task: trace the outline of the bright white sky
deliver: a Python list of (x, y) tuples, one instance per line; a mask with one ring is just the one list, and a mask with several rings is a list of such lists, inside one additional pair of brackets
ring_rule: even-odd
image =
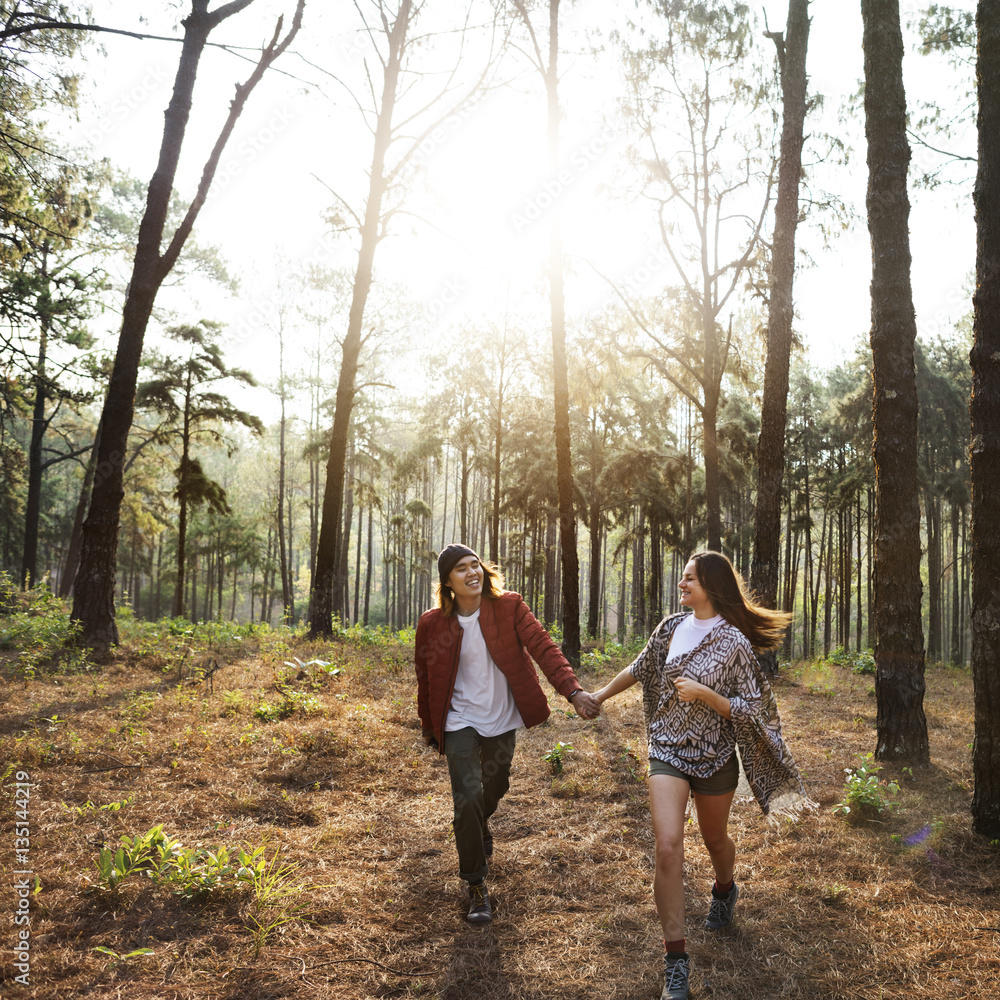
[[(268, 331), (276, 299), (272, 284), (280, 261), (339, 263), (353, 272), (357, 251), (348, 236), (330, 236), (321, 215), (332, 203), (327, 187), (341, 191), (360, 210), (372, 144), (345, 89), (289, 52), (276, 65), (293, 77), (272, 72), (250, 99), (195, 232), (200, 242), (219, 244), (243, 283), (236, 301), (205, 287), (166, 292), (174, 308), (229, 322), (240, 350), (229, 357), (267, 377), (276, 369), (277, 347)], [(529, 204), (538, 197), (545, 161), (545, 107), (538, 76), (525, 67), (518, 79), (460, 118), (451, 119), (420, 156), (421, 184), (408, 207), (434, 223), (401, 217), (375, 259), (382, 280), (403, 286), (427, 309), (429, 334), (448, 323), (501, 321), (504, 304), (543, 315), (547, 221), (527, 219)], [(571, 263), (566, 307), (576, 318), (611, 301), (611, 294), (586, 261), (620, 281), (649, 261), (656, 263), (650, 282), (669, 279), (668, 267), (658, 263), (650, 211), (616, 201), (625, 147), (612, 123), (620, 86), (616, 61), (609, 51), (594, 62), (584, 44), (588, 31), (608, 25), (611, 0), (563, 3), (562, 35), (579, 53), (562, 57), (563, 155), (571, 180), (561, 198), (565, 248)], [(848, 355), (869, 326), (870, 252), (864, 210), (866, 176), (863, 125), (859, 114), (838, 125), (837, 110), (863, 77), (860, 5), (842, 0), (813, 0), (808, 65), (811, 89), (826, 96), (825, 113), (806, 122), (809, 129), (839, 131), (854, 150), (848, 167), (822, 169), (821, 183), (837, 191), (857, 213), (856, 223), (824, 250), (815, 228), (800, 228), (800, 245), (807, 246), (816, 264), (796, 276), (797, 326), (814, 364), (827, 367)], [(95, 150), (146, 181), (152, 172), (179, 51), (177, 44), (101, 36), (106, 58), (93, 51), (85, 66), (84, 94), (94, 102), (74, 131)], [(946, 329), (969, 308), (966, 284), (975, 259), (971, 184), (928, 192), (911, 190), (913, 282), (919, 329), (927, 335)], [(236, 83), (246, 77), (250, 65), (214, 49), (203, 63), (177, 185), (185, 198), (191, 195)], [(310, 1), (296, 51), (362, 92), (365, 44), (353, 6)], [(176, 35), (187, 3), (136, 5), (132, 0), (94, 0), (94, 20), (105, 25)], [(258, 0), (248, 12), (227, 22), (212, 39), (255, 47), (271, 34), (277, 12), (291, 13), (295, 0)], [(947, 85), (944, 63), (907, 52), (905, 68), (910, 109), (920, 92), (940, 95)], [(773, 29), (785, 27), (785, 0), (762, 3)], [(903, 0), (904, 18), (921, 4)], [(138, 18), (136, 9), (167, 11)]]

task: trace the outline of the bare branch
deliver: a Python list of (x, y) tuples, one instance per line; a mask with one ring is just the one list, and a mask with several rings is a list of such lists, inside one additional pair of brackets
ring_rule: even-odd
[[(160, 262), (161, 281), (172, 269), (206, 199), (217, 169), (222, 153), (249, 96), (273, 61), (283, 53), (300, 29), (305, 0), (298, 0), (291, 28), (283, 40), (279, 40), (284, 18), (279, 16), (271, 42), (265, 47), (255, 68), (245, 84), (236, 86), (236, 95), (232, 101), (227, 119), (204, 168), (196, 194)], [(239, 9), (238, 4), (246, 5), (250, 0), (234, 0), (221, 9)]]

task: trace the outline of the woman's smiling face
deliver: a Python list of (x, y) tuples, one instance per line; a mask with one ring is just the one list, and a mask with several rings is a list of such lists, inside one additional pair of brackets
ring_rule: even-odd
[(697, 567), (695, 561), (691, 560), (686, 565), (678, 585), (680, 592), (680, 604), (693, 610), (698, 618), (713, 618), (717, 612), (699, 580), (697, 574)]

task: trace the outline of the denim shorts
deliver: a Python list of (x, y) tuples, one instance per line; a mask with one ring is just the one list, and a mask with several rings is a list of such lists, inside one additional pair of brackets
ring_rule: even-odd
[(708, 795), (728, 794), (737, 788), (739, 781), (739, 766), (737, 754), (734, 752), (729, 759), (722, 767), (707, 778), (700, 778), (686, 774), (667, 762), (651, 757), (649, 759), (649, 776), (662, 774), (681, 778), (689, 782), (692, 792)]

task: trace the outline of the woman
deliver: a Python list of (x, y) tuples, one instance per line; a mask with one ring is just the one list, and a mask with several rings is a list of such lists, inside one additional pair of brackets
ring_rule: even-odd
[(551, 712), (529, 655), (539, 664), (552, 686), (568, 699), (582, 718), (594, 718), (599, 710), (591, 695), (584, 691), (567, 660), (517, 593), (503, 591), (503, 580), (496, 566), (484, 564), (470, 547), (451, 543), (439, 554), (438, 606), (420, 617), (416, 631), (415, 666), (418, 685), (418, 709), (424, 740), (447, 756), (454, 807), (453, 824), (461, 878), (469, 884), (469, 922), (480, 924), (492, 920), (492, 909), (485, 881), (494, 843), (488, 822), (507, 790), (517, 728), (539, 725)]
[(777, 647), (791, 616), (757, 606), (749, 597), (742, 580), (724, 554), (708, 551), (691, 556), (679, 584), (681, 605), (692, 611), (664, 618), (634, 662), (594, 695), (599, 705), (639, 681), (642, 685), (649, 754), (649, 789), (656, 846), (654, 896), (664, 935), (666, 983), (660, 1000), (687, 1000), (690, 964), (684, 934), (683, 838), (687, 797), (693, 796), (699, 827), (714, 868), (715, 882), (705, 927), (713, 931), (730, 926), (740, 890), (734, 879), (735, 845), (728, 832), (729, 812), (739, 780), (738, 750), (751, 789), (764, 812), (794, 812), (809, 806), (797, 768), (783, 741), (775, 701), (753, 651)]

